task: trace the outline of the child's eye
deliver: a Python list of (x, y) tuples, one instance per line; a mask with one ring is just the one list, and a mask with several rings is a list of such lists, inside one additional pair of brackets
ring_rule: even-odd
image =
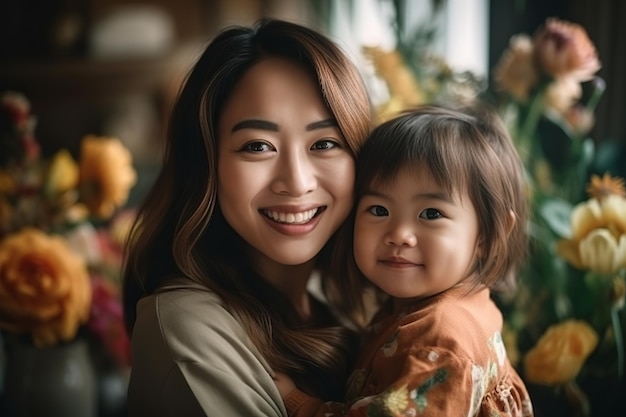
[(436, 209), (432, 208), (427, 208), (421, 212), (419, 216), (420, 218), (429, 219), (434, 219), (442, 217), (442, 215), (440, 211)]
[(333, 148), (341, 146), (337, 141), (328, 139), (325, 139), (315, 142), (311, 148), (311, 150), (326, 150), (333, 149)]
[(368, 212), (372, 214), (377, 217), (388, 216), (389, 212), (388, 211), (385, 207), (379, 205), (375, 205), (368, 208)]
[(241, 149), (241, 151), (249, 152), (254, 153), (259, 153), (266, 152), (274, 150), (273, 146), (266, 142), (258, 141), (253, 141), (255, 142), (250, 142), (244, 145)]

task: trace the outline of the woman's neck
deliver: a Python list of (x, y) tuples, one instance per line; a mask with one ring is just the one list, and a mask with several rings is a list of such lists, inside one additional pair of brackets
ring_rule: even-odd
[(315, 265), (314, 260), (298, 265), (286, 265), (277, 263), (257, 252), (251, 256), (254, 270), (271, 285), (283, 294), (291, 301), (294, 308), (303, 319), (309, 319), (312, 313), (311, 305), (307, 290), (307, 286)]

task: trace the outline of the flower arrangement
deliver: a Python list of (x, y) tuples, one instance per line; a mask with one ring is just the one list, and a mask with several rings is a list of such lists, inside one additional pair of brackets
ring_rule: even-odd
[[(617, 406), (626, 386), (624, 375), (624, 297), (626, 290), (626, 191), (624, 181), (594, 164), (596, 142), (588, 136), (594, 125), (594, 110), (605, 89), (605, 83), (596, 73), (602, 68), (595, 47), (582, 25), (550, 17), (532, 36), (525, 34), (514, 35), (493, 72), (492, 82), (488, 83), (466, 73), (458, 74), (441, 60), (431, 56), (413, 36), (398, 32), (396, 51), (364, 48), (378, 74), (388, 85), (389, 100), (378, 105), (378, 114), (381, 121), (403, 108), (427, 102), (456, 103), (477, 100), (489, 102), (498, 110), (518, 148), (526, 170), (527, 190), (531, 210), (529, 259), (519, 276), (517, 290), (509, 295), (494, 295), (505, 316), (504, 338), (509, 358), (527, 383), (538, 415), (604, 415)], [(397, 9), (395, 27), (402, 27)]]
[(36, 346), (43, 348), (75, 339), (85, 328), (123, 365), (129, 365), (128, 339), (124, 332), (118, 282), (121, 263), (121, 252), (128, 215), (120, 216), (119, 208), (126, 203), (130, 191), (136, 180), (131, 154), (117, 138), (86, 135), (82, 140), (78, 163), (65, 148), (44, 159), (34, 133), (36, 121), (30, 110), (30, 103), (24, 95), (16, 92), (4, 92), (0, 97), (0, 328), (4, 333), (28, 336)]

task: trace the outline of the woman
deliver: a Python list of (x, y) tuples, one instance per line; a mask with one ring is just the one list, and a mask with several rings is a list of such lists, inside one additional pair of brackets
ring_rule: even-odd
[(327, 298), (333, 300), (338, 312), (358, 320), (358, 307), (342, 300), (326, 273), (334, 235), (353, 205), (354, 158), (370, 129), (371, 110), (365, 87), (355, 67), (334, 42), (316, 31), (293, 23), (265, 19), (250, 28), (231, 26), (212, 40), (188, 76), (173, 111), (162, 170), (140, 212), (129, 243), (124, 280), (124, 300), (128, 329), (132, 332), (133, 362), (128, 394), (130, 415), (286, 416), (284, 405), (272, 379), (276, 370), (290, 375), (308, 394), (340, 399), (352, 356), (353, 338), (350, 332), (338, 322), (328, 305), (309, 294), (312, 273), (319, 273)]

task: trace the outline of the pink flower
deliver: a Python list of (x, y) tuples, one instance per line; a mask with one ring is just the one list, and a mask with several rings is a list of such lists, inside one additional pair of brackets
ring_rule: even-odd
[(571, 76), (581, 82), (591, 80), (596, 72), (602, 68), (594, 45), (589, 38), (584, 28), (580, 25), (555, 18), (551, 18), (546, 21), (545, 25), (536, 32), (534, 38), (535, 55), (540, 68), (547, 74), (555, 78), (566, 76)]
[(118, 287), (102, 277), (94, 276), (92, 279), (92, 286), (93, 290), (91, 312), (87, 327), (103, 345), (105, 348), (120, 365), (124, 367), (130, 366), (130, 342), (124, 326), (123, 315), (123, 309), (121, 304), (119, 291)]

